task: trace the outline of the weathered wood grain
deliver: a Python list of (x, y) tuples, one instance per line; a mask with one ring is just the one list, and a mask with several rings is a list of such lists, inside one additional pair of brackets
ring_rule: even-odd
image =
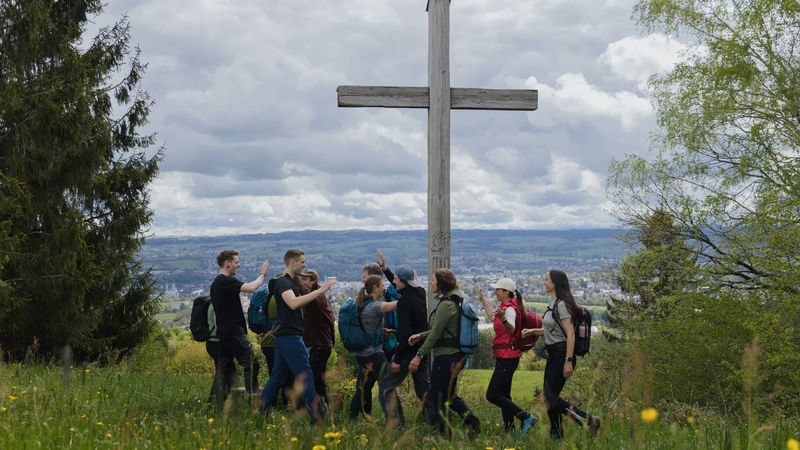
[[(430, 108), (430, 91), (428, 87), (353, 86), (339, 86), (337, 90), (339, 107), (421, 108)], [(450, 109), (465, 110), (491, 110), (532, 111), (538, 109), (538, 90), (464, 88), (450, 88)]]

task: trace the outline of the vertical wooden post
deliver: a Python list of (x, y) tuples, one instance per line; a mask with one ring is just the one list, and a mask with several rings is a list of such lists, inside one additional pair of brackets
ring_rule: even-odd
[[(450, 268), (450, 109), (449, 44), (449, 14), (450, 0), (429, 0), (429, 63), (428, 67), (430, 100), (429, 108), (428, 151), (428, 272), (429, 280), (437, 268)], [(429, 292), (429, 312), (437, 306)]]

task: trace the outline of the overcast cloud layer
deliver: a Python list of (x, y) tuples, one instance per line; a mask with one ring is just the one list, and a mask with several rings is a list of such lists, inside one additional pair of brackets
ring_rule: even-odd
[[(141, 47), (143, 61), (150, 63), (142, 85), (156, 101), (149, 128), (167, 148), (159, 178), (152, 186), (153, 230), (158, 236), (272, 232), (308, 229), (418, 229), (426, 227), (427, 151), (427, 111), (419, 110), (337, 108), (336, 87), (344, 85), (427, 86), (427, 0), (315, 0), (311, 2), (219, 0), (109, 1), (99, 26), (128, 13), (132, 26), (132, 43)], [(451, 186), (452, 224), (454, 228), (522, 228), (551, 229), (611, 226), (604, 186), (609, 160), (627, 153), (645, 154), (654, 122), (652, 108), (644, 88), (649, 75), (672, 67), (682, 46), (663, 36), (641, 36), (629, 18), (634, 0), (453, 0), (451, 6), (451, 86), (466, 87), (539, 89), (539, 110), (532, 112), (452, 111)]]

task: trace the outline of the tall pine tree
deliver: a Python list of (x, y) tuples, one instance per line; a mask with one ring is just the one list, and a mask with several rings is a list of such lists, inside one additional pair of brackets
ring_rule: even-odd
[(89, 45), (81, 41), (89, 19), (102, 13), (101, 0), (0, 0), (0, 348), (18, 358), (37, 337), (41, 351), (51, 354), (67, 344), (85, 357), (110, 350), (127, 350), (138, 345), (154, 325), (156, 307), (154, 279), (136, 258), (151, 220), (147, 187), (157, 174), (161, 150), (149, 157), (144, 151), (155, 143), (154, 135), (140, 135), (138, 129), (146, 124), (152, 101), (139, 84), (145, 67), (139, 60), (139, 50), (129, 47), (129, 24), (126, 17), (99, 32)]

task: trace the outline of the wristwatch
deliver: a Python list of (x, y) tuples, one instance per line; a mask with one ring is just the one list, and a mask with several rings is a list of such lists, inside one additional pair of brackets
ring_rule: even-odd
[(420, 352), (418, 351), (416, 354), (416, 356), (420, 358), (420, 359), (424, 358), (424, 355)]
[(508, 322), (508, 320), (506, 319), (504, 319), (500, 322), (504, 324)]
[(567, 361), (571, 362), (575, 360), (574, 359), (573, 357), (567, 357), (566, 360)]

